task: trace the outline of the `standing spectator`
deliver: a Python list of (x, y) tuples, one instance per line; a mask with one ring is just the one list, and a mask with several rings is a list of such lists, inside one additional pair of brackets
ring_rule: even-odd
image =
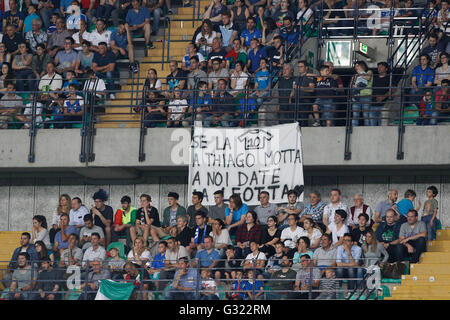
[[(281, 43), (283, 39), (279, 34), (279, 32), (274, 20), (272, 17), (268, 17), (264, 19), (262, 17), (262, 13), (263, 12), (259, 11), (260, 15), (259, 14), (260, 23), (262, 28), (262, 32), (261, 44), (265, 46), (274, 46), (275, 48), (276, 43), (276, 37), (279, 37), (280, 43)], [(284, 50), (284, 46), (279, 47), (277, 44), (276, 48), (281, 49), (279, 50)]]
[(74, 226), (70, 225), (69, 224), (69, 217), (67, 214), (63, 213), (60, 217), (60, 227), (59, 225), (60, 230), (55, 236), (54, 244), (53, 249), (54, 252), (59, 252), (60, 255), (62, 255), (63, 251), (69, 247), (69, 243), (68, 242), (70, 234), (76, 234), (78, 239), (78, 234), (79, 230), (77, 230)]
[(12, 82), (8, 82), (6, 86), (7, 91), (0, 100), (0, 129), (8, 129), (8, 124), (12, 123), (13, 119), (20, 111), (21, 107), (23, 107), (23, 102), (21, 97), (16, 94), (16, 90), (15, 86)]
[(56, 21), (56, 30), (50, 34), (48, 38), (47, 49), (49, 54), (51, 58), (54, 58), (59, 51), (65, 49), (65, 42), (67, 37), (71, 37), (71, 34), (65, 28), (65, 24), (63, 18), (58, 18)]
[(270, 194), (266, 191), (261, 191), (259, 195), (260, 205), (256, 206), (254, 210), (256, 212), (258, 219), (260, 225), (266, 227), (267, 227), (267, 219), (272, 216), (275, 216), (277, 213), (277, 205), (269, 202)]
[(318, 191), (314, 191), (309, 194), (310, 203), (307, 205), (301, 213), (300, 222), (304, 222), (305, 218), (311, 218), (315, 224), (316, 223), (318, 227), (325, 231), (326, 227), (323, 223), (323, 217), (324, 209), (326, 206), (321, 200), (321, 196)]
[(17, 2), (14, 0), (9, 0), (9, 10), (4, 13), (3, 20), (3, 32), (4, 34), (6, 29), (7, 30), (8, 25), (12, 25), (16, 28), (17, 32), (22, 33), (23, 26), (24, 22), (24, 14), (17, 9)]
[(227, 225), (227, 229), (229, 230), (230, 235), (234, 235), (236, 232), (238, 227), (246, 221), (246, 215), (249, 210), (247, 205), (243, 203), (241, 198), (239, 194), (232, 194), (229, 199), (229, 204), (225, 211), (225, 221)]
[(274, 255), (276, 251), (276, 246), (279, 241), (281, 237), (281, 230), (277, 228), (278, 219), (275, 215), (267, 217), (267, 221), (266, 228), (263, 228), (260, 249), (260, 251), (264, 252), (269, 258)]
[(211, 222), (216, 219), (221, 219), (219, 220), (225, 221), (225, 211), (227, 207), (224, 202), (224, 197), (223, 190), (218, 190), (213, 193), (214, 197), (215, 205), (210, 207), (209, 210), (209, 222)]
[(17, 80), (17, 88), (19, 92), (25, 92), (25, 83), (28, 83), (28, 88), (30, 91), (34, 90), (34, 76), (33, 72), (31, 68), (31, 64), (33, 55), (28, 52), (27, 45), (24, 41), (18, 45), (19, 50), (18, 54), (14, 55), (12, 63), (12, 68), (16, 74)]
[(92, 262), (97, 260), (98, 259), (102, 260), (103, 262), (106, 258), (106, 251), (104, 247), (100, 245), (99, 240), (100, 242), (100, 235), (95, 232), (91, 234), (91, 246), (84, 251), (82, 267), (87, 269), (88, 271), (91, 266), (92, 268)]
[(438, 37), (435, 33), (431, 33), (428, 39), (428, 41), (429, 45), (422, 50), (421, 55), (426, 54), (430, 57), (431, 61), (430, 67), (434, 69), (436, 68), (440, 61), (440, 57), (441, 53), (445, 51), (445, 49), (442, 44), (438, 41)]
[(255, 18), (254, 17), (250, 17), (248, 18), (247, 19), (247, 29), (243, 30), (240, 36), (242, 45), (248, 48), (250, 47), (250, 43), (252, 39), (257, 38), (261, 40), (262, 36), (261, 32), (257, 29), (256, 28), (257, 23)]
[(46, 248), (50, 250), (51, 246), (49, 234), (47, 228), (47, 224), (45, 216), (39, 215), (35, 215), (33, 218), (32, 239), (31, 239), (33, 244), (36, 244), (36, 242), (41, 241), (44, 243)]
[(311, 292), (311, 298), (314, 299), (319, 295), (318, 292), (314, 292), (314, 290), (317, 290), (320, 284), (320, 279), (321, 277), (319, 269), (311, 266), (311, 257), (307, 254), (303, 254), (300, 259), (300, 263), (302, 267), (296, 274), (296, 280), (294, 286), (294, 290), (297, 291), (290, 294), (289, 297), (292, 299), (309, 299), (310, 290)]
[(104, 189), (99, 189), (93, 196), (94, 203), (95, 205), (91, 208), (90, 212), (94, 219), (94, 224), (102, 228), (106, 238), (105, 246), (107, 247), (111, 241), (111, 229), (114, 216), (113, 210), (111, 206), (105, 204), (109, 197), (108, 193)]
[[(416, 120), (416, 125), (436, 125), (437, 121), (436, 116), (437, 118), (438, 112), (433, 110), (435, 110), (435, 100), (434, 102), (435, 97), (430, 89), (426, 89), (425, 93), (421, 100), (419, 105), (419, 109), (420, 117)], [(443, 53), (442, 56), (444, 55)]]
[(315, 121), (313, 125), (314, 127), (320, 126), (319, 115), (318, 111), (322, 111), (322, 120), (325, 120), (327, 127), (331, 127), (333, 123), (334, 112), (336, 107), (333, 103), (333, 95), (334, 97), (336, 92), (337, 86), (337, 82), (330, 74), (330, 70), (328, 66), (324, 65), (320, 68), (320, 76), (316, 78), (316, 82), (315, 84), (317, 97), (315, 101), (313, 106), (314, 116)]
[(92, 236), (93, 234), (97, 234), (99, 239), (95, 241), (100, 245), (104, 247), (105, 245), (105, 238), (103, 230), (98, 226), (94, 225), (93, 220), (93, 218), (91, 214), (86, 214), (83, 219), (85, 224), (85, 225), (80, 231), (79, 238), (80, 236), (80, 246), (82, 247), (83, 251), (85, 251), (92, 246), (92, 241), (91, 243)]
[(36, 14), (36, 6), (33, 4), (29, 4), (27, 10), (28, 15), (25, 18), (23, 24), (23, 34), (25, 34), (30, 31), (32, 30), (32, 24), (35, 19), (41, 20), (38, 14)]
[(448, 105), (449, 97), (449, 92), (450, 80), (442, 80), (441, 84), (441, 88), (436, 92), (435, 101), (435, 107), (438, 114), (441, 119), (437, 119), (439, 123), (444, 123), (444, 124), (448, 121), (449, 117), (449, 109)]
[(60, 290), (59, 280), (60, 278), (60, 273), (56, 270), (53, 269), (52, 264), (49, 258), (44, 258), (46, 259), (41, 260), (41, 267), (37, 276), (37, 284), (35, 290), (38, 292), (34, 294), (33, 300), (60, 300), (60, 293), (57, 292)]
[[(248, 211), (245, 217), (245, 223), (240, 225), (237, 230), (235, 240), (237, 245), (236, 252), (236, 256), (240, 258), (246, 257), (251, 251), (250, 244), (253, 240), (258, 246), (261, 242), (262, 230), (258, 222), (256, 213), (252, 211)], [(263, 253), (261, 254), (265, 257)]]
[(120, 23), (117, 30), (112, 32), (110, 42), (111, 49), (117, 59), (128, 57), (130, 64), (130, 68), (134, 74), (138, 72), (137, 66), (135, 60), (134, 48), (132, 39), (128, 24)]
[(396, 203), (398, 199), (398, 191), (394, 189), (391, 189), (388, 193), (388, 199), (379, 203), (376, 208), (375, 211), (375, 215), (373, 219), (375, 223), (380, 223), (385, 220), (385, 218), (387, 210), (392, 209), (393, 206), (396, 206)]
[(352, 82), (353, 86), (352, 93), (353, 101), (356, 102), (352, 104), (353, 115), (352, 126), (359, 126), (359, 117), (362, 112), (364, 122), (364, 126), (370, 126), (370, 113), (371, 105), (372, 97), (371, 99), (372, 91), (371, 89), (373, 80), (373, 74), (371, 70), (369, 70), (367, 64), (363, 61), (357, 61), (355, 64), (355, 69), (356, 73), (353, 77)]
[(288, 203), (277, 208), (277, 216), (279, 221), (279, 225), (284, 228), (288, 226), (286, 218), (287, 218), (288, 214), (295, 213), (293, 214), (300, 215), (304, 207), (303, 203), (301, 202), (297, 202), (298, 194), (295, 190), (289, 190), (287, 194), (288, 196)]
[(9, 287), (9, 300), (24, 300), (28, 298), (36, 284), (37, 277), (30, 264), (30, 255), (26, 252), (22, 252), (18, 254), (17, 269), (15, 269), (12, 275), (12, 281)]
[(418, 212), (414, 209), (409, 209), (407, 217), (407, 222), (403, 223), (400, 229), (399, 236), (400, 243), (398, 255), (399, 260), (402, 262), (407, 255), (411, 258), (411, 263), (418, 263), (422, 252), (426, 251), (426, 245), (427, 231), (425, 223), (422, 221), (418, 221)]
[[(302, 127), (308, 126), (308, 118), (311, 112), (314, 101), (314, 93), (315, 81), (309, 72), (309, 67), (307, 61), (303, 60), (298, 61), (297, 67), (299, 76), (296, 78), (293, 86), (295, 91), (291, 92), (291, 100), (295, 93), (295, 101), (298, 107), (299, 111), (299, 116), (300, 120), (299, 122)], [(316, 117), (318, 122), (318, 118)]]
[(192, 229), (190, 247), (190, 252), (195, 253), (205, 248), (205, 239), (209, 236), (212, 231), (212, 227), (206, 224), (207, 219), (205, 214), (200, 211), (196, 211), (195, 218), (196, 226)]
[(152, 30), (150, 22), (150, 13), (149, 8), (141, 7), (140, 0), (131, 0), (132, 8), (128, 10), (126, 17), (126, 21), (129, 26), (129, 30), (134, 33), (132, 35), (140, 34), (144, 33), (146, 48), (151, 49), (155, 48), (151, 40), (151, 34)]
[(419, 58), (420, 64), (413, 69), (411, 77), (411, 83), (412, 87), (410, 92), (411, 96), (409, 100), (413, 103), (417, 104), (420, 100), (420, 99), (424, 94), (426, 87), (429, 87), (433, 85), (435, 77), (434, 76), (435, 72), (430, 66), (430, 57), (426, 54), (421, 54)]
[(283, 19), (283, 24), (280, 28), (280, 35), (283, 39), (289, 46), (285, 48), (288, 53), (293, 52), (291, 51), (298, 42), (300, 37), (300, 30), (298, 26), (293, 23), (293, 19), (289, 16), (285, 16)]
[(421, 221), (425, 223), (427, 228), (427, 240), (434, 240), (437, 227), (437, 223), (438, 201), (435, 199), (438, 193), (436, 186), (429, 186), (426, 191), (427, 200), (425, 201)]
[[(416, 196), (416, 194), (414, 190), (409, 189), (405, 192), (404, 197), (404, 199), (403, 199), (397, 203), (396, 208), (392, 208), (399, 213), (400, 221), (401, 222), (403, 223), (407, 221), (408, 212), (412, 209), (414, 209), (414, 203)], [(419, 200), (418, 206), (415, 210), (420, 210), (421, 205), (421, 201)]]
[[(384, 263), (388, 261), (389, 255), (383, 245), (383, 244), (378, 242), (374, 233), (371, 229), (366, 234), (365, 242), (362, 246), (364, 256), (365, 260), (364, 261), (364, 265), (366, 268), (370, 266), (375, 265), (379, 263)], [(383, 259), (380, 257), (383, 256)]]
[(320, 242), (321, 246), (314, 251), (313, 258), (314, 265), (320, 268), (327, 267), (336, 267), (336, 258), (337, 250), (332, 244), (332, 238), (330, 234), (324, 233), (321, 238)]
[(91, 46), (90, 49), (95, 52), (99, 52), (100, 48), (99, 47), (100, 43), (104, 42), (107, 47), (110, 45), (111, 36), (112, 32), (106, 28), (106, 22), (102, 19), (98, 19), (96, 23), (96, 28), (93, 32), (92, 30), (89, 41), (91, 42)]
[(367, 222), (367, 226), (372, 225), (373, 221), (372, 219), (373, 215), (372, 210), (368, 205), (364, 204), (364, 199), (362, 195), (363, 194), (355, 194), (354, 199), (353, 198), (354, 202), (355, 205), (350, 208), (350, 212), (351, 216), (349, 218), (349, 227), (353, 228), (357, 228), (359, 225), (359, 215), (362, 213), (367, 214), (368, 218)]
[(111, 242), (117, 242), (120, 236), (126, 236), (128, 246), (131, 247), (130, 228), (135, 225), (136, 219), (136, 210), (131, 204), (131, 198), (128, 196), (123, 196), (121, 199), (121, 208), (118, 209), (115, 214), (111, 238)]
[(19, 44), (24, 42), (24, 40), (22, 36), (19, 32), (16, 32), (16, 27), (13, 25), (8, 25), (2, 39), (2, 42), (5, 46), (7, 51), (11, 56), (11, 57), (19, 53), (19, 49), (18, 48)]
[(113, 52), (107, 50), (107, 45), (104, 41), (98, 44), (99, 51), (94, 54), (92, 65), (93, 70), (99, 78), (104, 79), (106, 78), (107, 90), (109, 91), (110, 99), (113, 100), (115, 99), (114, 88), (114, 73), (116, 65), (116, 58)]
[(254, 86), (255, 91), (249, 96), (256, 98), (257, 107), (261, 106), (266, 98), (270, 96), (271, 92), (271, 82), (270, 73), (268, 67), (268, 62), (266, 58), (262, 58), (260, 61), (260, 67), (258, 71), (256, 71), (254, 80), (255, 82), (255, 88)]
[(278, 94), (280, 117), (280, 124), (293, 122), (295, 115), (295, 106), (292, 100), (292, 95), (295, 79), (293, 76), (293, 67), (288, 63), (283, 64), (282, 74), (278, 81)]
[(188, 222), (189, 227), (194, 227), (196, 224), (195, 218), (195, 214), (199, 211), (203, 212), (207, 217), (208, 213), (208, 209), (202, 205), (203, 197), (204, 197), (203, 193), (198, 191), (194, 191), (192, 194), (192, 205), (187, 208)]
[(287, 217), (289, 226), (288, 228), (283, 229), (280, 240), (283, 242), (287, 250), (289, 250), (288, 255), (291, 260), (296, 250), (296, 245), (301, 236), (304, 234), (304, 228), (297, 226), (298, 220), (298, 216), (295, 214), (289, 214), (288, 219)]
[[(349, 211), (347, 204), (341, 201), (342, 197), (341, 192), (339, 189), (335, 188), (330, 191), (330, 202), (326, 207), (325, 205), (323, 216), (323, 223), (327, 226), (334, 221), (334, 217), (335, 213), (338, 209), (342, 210), (347, 213), (346, 214), (346, 218), (348, 218), (350, 212)], [(349, 223), (349, 219), (345, 219), (345, 224), (348, 225)]]
[(360, 213), (358, 217), (359, 222), (357, 227), (353, 228), (353, 230), (351, 230), (351, 234), (353, 239), (354, 244), (358, 245), (359, 247), (363, 246), (366, 241), (366, 235), (371, 229), (371, 228), (367, 226), (367, 225), (369, 218), (367, 214), (363, 213)]
[(178, 203), (179, 198), (179, 194), (175, 192), (168, 192), (168, 204), (169, 206), (164, 209), (163, 214), (163, 220), (162, 225), (164, 233), (170, 234), (170, 229), (176, 228), (177, 224), (177, 219), (181, 216), (186, 217), (187, 213), (185, 208)]
[[(363, 276), (363, 269), (359, 267), (360, 261), (362, 257), (362, 249), (358, 246), (353, 244), (352, 240), (352, 236), (347, 232), (343, 237), (343, 244), (338, 246), (337, 250), (336, 259), (337, 267), (336, 272), (337, 278), (343, 279), (344, 278), (348, 278), (348, 286), (349, 290), (353, 290), (357, 287), (358, 283), (362, 280)], [(354, 278), (361, 279), (356, 281), (355, 282)]]
[(272, 300), (287, 299), (290, 291), (294, 289), (294, 282), (297, 273), (291, 267), (291, 262), (288, 258), (287, 255), (283, 255), (282, 259), (280, 264), (281, 268), (272, 273), (270, 279), (269, 286), (271, 290), (265, 293), (266, 300)]
[(322, 234), (321, 230), (319, 229), (311, 218), (305, 218), (303, 224), (304, 231), (304, 235), (306, 238), (307, 236), (310, 241), (310, 247), (313, 251), (319, 247), (320, 241)]
[(340, 246), (343, 242), (343, 235), (349, 232), (348, 228), (345, 222), (347, 215), (346, 211), (341, 209), (337, 209), (334, 215), (334, 221), (328, 225), (326, 233), (331, 234), (333, 239), (333, 246), (336, 247)]
[(89, 210), (83, 205), (81, 199), (78, 197), (74, 197), (71, 201), (72, 205), (69, 213), (70, 225), (71, 225), (77, 228), (81, 228), (85, 225), (84, 220), (84, 215), (85, 217), (88, 213), (89, 215)]
[(185, 118), (185, 114), (189, 106), (188, 105), (187, 100), (182, 98), (183, 93), (180, 88), (176, 87), (173, 90), (173, 97), (169, 100), (167, 116), (167, 128), (174, 127), (182, 127), (182, 122)]
[(379, 243), (381, 243), (388, 253), (389, 257), (389, 262), (393, 262), (400, 261), (401, 257), (397, 256), (401, 246), (399, 236), (400, 229), (402, 224), (398, 221), (395, 221), (395, 213), (393, 209), (388, 209), (385, 214), (385, 221), (378, 226), (376, 230), (376, 237)]
[(388, 63), (384, 62), (379, 62), (377, 65), (378, 70), (378, 74), (373, 77), (373, 81), (372, 85), (373, 89), (372, 92), (374, 100), (373, 101), (371, 111), (369, 115), (371, 118), (369, 122), (371, 126), (377, 126), (381, 124), (380, 113), (383, 106), (387, 101), (389, 97), (390, 78), (387, 73), (389, 69)]
[(43, 44), (44, 46), (47, 44), (48, 38), (47, 34), (41, 29), (42, 25), (42, 21), (38, 18), (37, 18), (33, 20), (32, 25), (32, 29), (25, 33), (25, 39), (28, 43), (32, 52), (36, 54), (37, 45), (39, 44)]
[(94, 55), (94, 54), (90, 49), (90, 42), (89, 42), (85, 40), (82, 43), (81, 50), (78, 54), (75, 64), (75, 72), (78, 78), (88, 78), (88, 70), (92, 70), (92, 66)]

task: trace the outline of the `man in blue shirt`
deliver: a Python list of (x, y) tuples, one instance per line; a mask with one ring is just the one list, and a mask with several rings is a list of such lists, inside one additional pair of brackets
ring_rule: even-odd
[(260, 62), (262, 58), (266, 58), (267, 56), (266, 50), (264, 46), (260, 46), (260, 41), (258, 38), (254, 38), (252, 39), (251, 40), (251, 50), (249, 50), (248, 55), (248, 59), (247, 67), (249, 71), (252, 75), (259, 69), (260, 69)]
[(64, 250), (68, 248), (68, 240), (71, 233), (79, 235), (79, 230), (75, 226), (69, 225), (69, 215), (65, 213), (62, 213), (60, 219), (60, 230), (55, 236), (55, 242), (53, 248), (54, 253), (59, 251), (60, 255), (61, 255)]
[(128, 24), (120, 23), (117, 30), (113, 31), (111, 35), (110, 42), (111, 49), (117, 59), (123, 58), (128, 56), (130, 63), (130, 69), (136, 74), (138, 70), (135, 62), (134, 53), (134, 48), (131, 35), (129, 28), (130, 28)]
[(199, 292), (201, 287), (199, 276), (197, 270), (195, 269), (188, 268), (189, 261), (187, 257), (183, 257), (178, 260), (177, 270), (174, 277), (171, 290), (167, 292), (166, 296), (166, 300), (194, 300), (196, 297), (195, 293), (198, 287)]
[(113, 76), (115, 68), (116, 60), (115, 56), (112, 52), (107, 50), (107, 46), (105, 42), (100, 42), (98, 46), (100, 51), (94, 54), (92, 66), (93, 70), (99, 78), (103, 79), (107, 78), (106, 82), (107, 90), (109, 91), (111, 99), (115, 99), (115, 95), (113, 94), (114, 88), (114, 81)]
[(219, 252), (215, 249), (214, 248), (214, 241), (212, 237), (208, 235), (209, 236), (205, 236), (204, 241), (204, 247), (205, 249), (198, 251), (195, 257), (195, 261), (193, 265), (203, 267), (201, 268), (207, 267), (210, 269), (214, 269), (215, 267), (219, 262), (220, 256)]
[(24, 22), (24, 14), (21, 12), (17, 10), (17, 2), (14, 0), (9, 0), (10, 10), (5, 12), (5, 13), (3, 17), (3, 23), (2, 25), (3, 29), (3, 33), (6, 33), (6, 27), (9, 25), (14, 25), (17, 31), (18, 32), (22, 34), (22, 30)]
[(129, 26), (129, 31), (133, 32), (133, 34), (140, 34), (144, 33), (145, 42), (148, 49), (152, 49), (155, 48), (150, 38), (151, 38), (150, 12), (148, 8), (142, 7), (141, 8), (139, 0), (132, 0), (132, 8), (128, 12), (126, 16), (126, 21)]
[(250, 16), (247, 20), (247, 29), (244, 30), (241, 34), (241, 41), (242, 45), (248, 48), (250, 47), (250, 43), (251, 39), (256, 38), (260, 39), (263, 37), (262, 36), (261, 32), (257, 29), (256, 28), (257, 23), (255, 18), (251, 17)]
[(411, 77), (411, 85), (412, 87), (410, 91), (411, 96), (409, 97), (409, 101), (418, 105), (420, 102), (425, 92), (425, 87), (429, 87), (433, 86), (435, 74), (434, 70), (429, 67), (430, 61), (430, 57), (426, 54), (420, 54), (420, 64), (413, 69)]
[(289, 45), (295, 45), (299, 42), (300, 32), (298, 26), (294, 25), (291, 18), (289, 16), (285, 16), (283, 20), (283, 27), (280, 28), (280, 35), (283, 39), (285, 42), (286, 40)]
[(264, 99), (270, 95), (270, 73), (268, 67), (266, 58), (261, 58), (259, 71), (256, 72), (255, 77), (255, 91), (250, 96), (256, 98), (256, 102), (259, 106), (263, 103)]
[[(402, 223), (408, 222), (407, 221), (408, 212), (412, 209), (414, 209), (414, 205), (413, 203), (415, 199), (416, 195), (415, 191), (409, 189), (405, 192), (404, 197), (404, 199), (403, 199), (397, 203), (397, 204), (393, 209), (397, 211), (400, 215), (399, 221)], [(416, 209), (419, 210), (421, 206), (421, 203), (419, 199), (419, 207)]]
[(26, 18), (24, 20), (24, 34), (32, 30), (32, 23), (34, 19), (40, 19), (36, 12), (36, 8), (34, 4), (30, 4), (28, 7), (28, 14)]
[[(347, 278), (352, 279), (356, 278), (363, 279), (363, 269), (359, 267), (361, 256), (362, 258), (362, 249), (357, 245), (353, 245), (351, 233), (346, 233), (343, 237), (343, 244), (337, 248), (336, 261), (337, 265), (336, 274), (336, 278)], [(357, 285), (355, 280), (348, 280), (348, 288), (351, 290), (355, 289), (356, 285)]]
[(231, 20), (231, 13), (228, 11), (222, 14), (222, 22), (218, 27), (219, 30), (222, 36), (223, 44), (224, 47), (228, 47), (231, 51), (233, 40), (238, 36), (238, 32), (236, 28)]

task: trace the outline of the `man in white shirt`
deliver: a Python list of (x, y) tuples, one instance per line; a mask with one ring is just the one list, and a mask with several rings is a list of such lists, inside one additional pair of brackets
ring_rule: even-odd
[(91, 242), (92, 246), (88, 248), (85, 252), (83, 256), (83, 260), (82, 264), (83, 268), (87, 268), (90, 267), (90, 263), (96, 259), (98, 259), (105, 260), (106, 256), (106, 251), (99, 243), (100, 239), (100, 235), (97, 233), (92, 233), (91, 238)]
[(282, 241), (289, 252), (288, 253), (289, 259), (293, 259), (292, 258), (296, 250), (296, 246), (298, 239), (304, 234), (304, 229), (297, 225), (299, 217), (295, 214), (289, 214), (288, 218), (288, 223), (289, 227), (283, 229), (280, 239)]
[(345, 224), (348, 225), (349, 223), (348, 218), (350, 215), (349, 209), (346, 203), (341, 202), (341, 191), (338, 189), (332, 189), (330, 193), (330, 204), (329, 204), (324, 208), (323, 219), (323, 223), (327, 226), (333, 222), (334, 221), (334, 217), (336, 210), (340, 209), (343, 210), (347, 213), (347, 219), (345, 220)]
[(251, 253), (248, 254), (245, 259), (243, 263), (243, 268), (244, 270), (249, 269), (256, 269), (256, 275), (258, 279), (263, 279), (262, 273), (264, 269), (267, 258), (265, 254), (263, 252), (259, 251), (259, 244), (255, 241), (253, 240), (249, 242)]
[(105, 96), (106, 86), (104, 80), (97, 77), (96, 73), (92, 70), (87, 71), (88, 80), (85, 82), (83, 90), (86, 93), (93, 93), (95, 90), (96, 96), (97, 98), (101, 98)]
[(49, 96), (53, 99), (58, 99), (57, 93), (51, 91), (58, 91), (62, 88), (63, 84), (63, 80), (61, 76), (55, 72), (56, 70), (55, 64), (52, 62), (47, 62), (47, 74), (43, 75), (40, 80), (38, 87), (39, 91), (42, 91), (41, 96), (42, 100), (47, 100)]
[(87, 31), (87, 25), (85, 21), (81, 19), (80, 24), (80, 30), (72, 35), (72, 37), (75, 43), (74, 42), (73, 48), (78, 51), (82, 51), (82, 44), (83, 40), (91, 42), (91, 33)]
[(110, 42), (110, 40), (112, 32), (108, 30), (106, 30), (106, 25), (104, 20), (100, 19), (98, 19), (96, 23), (96, 30), (93, 31), (90, 36), (90, 40), (92, 45), (91, 50), (98, 52), (99, 50), (98, 46), (100, 42), (105, 42), (109, 48)]
[(70, 220), (69, 225), (72, 225), (78, 228), (80, 228), (84, 227), (85, 223), (84, 222), (84, 216), (88, 214), (89, 210), (83, 205), (81, 199), (78, 197), (74, 197), (72, 200), (72, 208), (70, 211), (69, 216)]

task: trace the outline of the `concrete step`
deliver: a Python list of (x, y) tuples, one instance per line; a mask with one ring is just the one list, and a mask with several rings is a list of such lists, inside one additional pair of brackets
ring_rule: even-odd
[(417, 282), (418, 281), (430, 281), (431, 276), (436, 281), (445, 281), (449, 280), (450, 282), (450, 274), (441, 274), (433, 275), (430, 273), (431, 274), (412, 275), (403, 275), (402, 277), (402, 281), (414, 281), (415, 278)]
[[(191, 28), (195, 29), (201, 26), (201, 21), (195, 21), (193, 27), (192, 21), (171, 21), (171, 30), (176, 29), (187, 28)], [(173, 18), (176, 19), (178, 18)]]
[(428, 264), (420, 263), (418, 264), (412, 264), (410, 268), (410, 274), (413, 275), (421, 275), (428, 274), (432, 275), (437, 274), (445, 274), (450, 275), (450, 269), (448, 265), (449, 264)]
[(450, 252), (426, 252), (421, 255), (420, 263), (450, 263)]
[(438, 230), (436, 233), (436, 240), (450, 240), (450, 230)]

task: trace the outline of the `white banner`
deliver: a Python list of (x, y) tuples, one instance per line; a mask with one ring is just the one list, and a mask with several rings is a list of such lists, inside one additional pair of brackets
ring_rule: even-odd
[(301, 146), (301, 136), (300, 129), (297, 123), (258, 128), (211, 128), (195, 127), (190, 150), (189, 177), (189, 196), (195, 191), (200, 191), (204, 193), (203, 205), (215, 205), (213, 193), (218, 190), (223, 190), (226, 200), (234, 193), (240, 194), (243, 202), (249, 205), (259, 205), (258, 196), (261, 191), (267, 191), (270, 196), (270, 202), (277, 203), (287, 202), (287, 192), (294, 188), (300, 193), (298, 201), (303, 201), (304, 180), (303, 173), (303, 160)]

